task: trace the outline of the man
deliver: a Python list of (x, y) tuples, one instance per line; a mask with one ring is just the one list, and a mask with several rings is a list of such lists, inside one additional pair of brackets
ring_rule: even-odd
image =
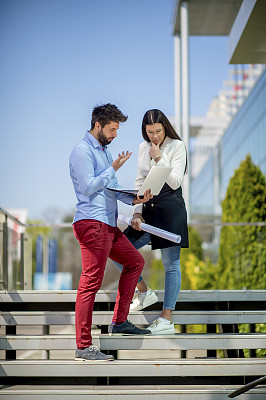
[(107, 188), (119, 186), (114, 173), (128, 160), (131, 155), (128, 151), (119, 155), (114, 161), (107, 147), (117, 135), (117, 131), (121, 122), (125, 122), (127, 118), (115, 105), (105, 104), (94, 108), (92, 113), (91, 128), (80, 143), (76, 145), (70, 156), (70, 172), (78, 202), (73, 224), (74, 233), (80, 244), (82, 261), (82, 271), (77, 294), (76, 305), (76, 338), (77, 348), (74, 359), (91, 361), (96, 360), (114, 360), (113, 356), (104, 354), (92, 343), (91, 328), (93, 307), (96, 293), (101, 288), (106, 262), (108, 257), (124, 266), (120, 277), (112, 324), (108, 327), (111, 334), (150, 334), (150, 330), (138, 328), (127, 320), (130, 305), (138, 279), (144, 266), (144, 259), (124, 235), (117, 227), (117, 199), (127, 204), (136, 204), (148, 201), (152, 196), (150, 190), (146, 192), (143, 199), (137, 197), (132, 202), (132, 196), (111, 191)]

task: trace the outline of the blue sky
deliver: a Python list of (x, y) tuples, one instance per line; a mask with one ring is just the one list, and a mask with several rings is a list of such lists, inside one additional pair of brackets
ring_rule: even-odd
[[(142, 140), (140, 128), (143, 115), (149, 108), (159, 108), (171, 117), (174, 112), (174, 42), (172, 34), (172, 21), (174, 0), (15, 0), (0, 0), (0, 93), (0, 206), (8, 208), (27, 208), (30, 218), (50, 218), (55, 214), (57, 219), (74, 210), (76, 201), (68, 171), (68, 158), (71, 150), (89, 128), (91, 111), (95, 104), (112, 102), (129, 116), (128, 121), (120, 127), (118, 137), (109, 147), (114, 157), (122, 150), (133, 151), (132, 158), (116, 173), (122, 186), (134, 186), (138, 146)], [(222, 87), (222, 81), (228, 77), (227, 37), (190, 37), (190, 115), (205, 115), (210, 101)]]

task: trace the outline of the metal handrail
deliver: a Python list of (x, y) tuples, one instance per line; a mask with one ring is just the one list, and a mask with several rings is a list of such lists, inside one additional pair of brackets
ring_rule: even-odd
[[(188, 223), (190, 224), (188, 225), (204, 226), (266, 226), (266, 222), (259, 222), (261, 221), (255, 222), (212, 222), (196, 221), (192, 221)], [(30, 223), (24, 224), (11, 214), (1, 207), (0, 208), (0, 213), (7, 216), (10, 219), (24, 227), (44, 227), (59, 228), (72, 227), (72, 223), (64, 223), (50, 224), (46, 223), (34, 224)]]
[[(8, 269), (9, 249), (8, 245), (9, 241), (8, 234), (9, 236), (8, 227), (8, 219), (23, 227), (24, 227), (28, 226), (22, 222), (15, 217), (7, 211), (0, 207), (0, 214), (1, 214), (5, 216), (5, 220), (3, 223), (3, 278), (1, 282), (3, 285), (3, 289), (8, 289)], [(24, 288), (24, 242), (25, 238), (24, 237), (24, 233), (21, 233), (20, 242), (20, 248), (21, 252), (20, 257), (20, 282), (21, 288), (25, 289)]]
[(265, 376), (249, 383), (234, 391), (230, 394), (228, 396), (229, 398), (233, 398), (238, 396), (239, 395), (248, 391), (256, 386), (266, 382), (266, 376)]
[[(193, 226), (266, 226), (266, 222), (208, 222), (192, 221), (188, 223), (188, 225)], [(57, 228), (72, 227), (72, 223), (67, 223), (47, 224), (44, 223), (40, 224), (34, 224), (30, 223), (25, 225), (27, 227), (46, 227)]]
[[(9, 256), (8, 251), (9, 251), (8, 244), (8, 219), (25, 228), (29, 227), (36, 228), (40, 227), (53, 228), (71, 228), (73, 223), (55, 223), (57, 224), (39, 223), (36, 224), (32, 223), (24, 223), (10, 213), (6, 210), (0, 206), (0, 214), (5, 215), (5, 220), (2, 224), (3, 240), (3, 279), (0, 281), (3, 285), (3, 289), (8, 289), (8, 260)], [(191, 226), (249, 226), (266, 226), (266, 222), (225, 222), (217, 221), (213, 222), (205, 221), (192, 221), (188, 224)], [(24, 233), (22, 233), (20, 238), (21, 242), (21, 248), (20, 271), (20, 283), (22, 288), (24, 288)]]
[(193, 221), (189, 222), (189, 225), (206, 226), (266, 226), (266, 222), (206, 222), (196, 221)]
[(26, 227), (28, 225), (26, 224), (25, 224), (19, 220), (7, 211), (5, 210), (1, 207), (0, 208), (0, 212), (1, 214), (6, 216), (6, 220), (8, 218), (12, 220), (14, 222), (22, 226)]

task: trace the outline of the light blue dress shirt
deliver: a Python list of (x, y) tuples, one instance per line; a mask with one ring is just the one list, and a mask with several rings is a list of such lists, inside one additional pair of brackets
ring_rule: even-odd
[(76, 205), (77, 210), (75, 214), (73, 222), (85, 219), (95, 219), (114, 227), (117, 226), (117, 218), (118, 214), (117, 199), (132, 206), (132, 196), (108, 190), (107, 187), (120, 187), (115, 176), (115, 171), (111, 164), (113, 161), (111, 154), (106, 147), (102, 146), (91, 133), (87, 131), (85, 137), (74, 147), (69, 160), (70, 174), (78, 202)]

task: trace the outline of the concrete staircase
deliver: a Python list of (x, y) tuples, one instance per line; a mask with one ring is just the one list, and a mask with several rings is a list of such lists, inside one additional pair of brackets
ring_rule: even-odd
[[(266, 358), (256, 358), (255, 349), (266, 349), (266, 333), (255, 333), (255, 324), (266, 324), (266, 291), (181, 291), (176, 309), (173, 314), (173, 320), (176, 325), (176, 334), (169, 336), (108, 336), (107, 327), (111, 321), (116, 291), (100, 291), (96, 297), (94, 316), (93, 342), (102, 350), (115, 355), (117, 360), (113, 362), (93, 362), (74, 361), (75, 338), (74, 331), (74, 311), (76, 291), (0, 291), (0, 323), (1, 327), (0, 346), (1, 359), (0, 366), (0, 399), (85, 399), (184, 399), (212, 399), (216, 400), (225, 399), (233, 390), (266, 374)], [(147, 326), (160, 315), (164, 292), (158, 291), (159, 302), (146, 311), (130, 313), (129, 320), (138, 325)], [(266, 386), (260, 385), (241, 395), (241, 399), (261, 400), (266, 398)], [(206, 333), (189, 333), (188, 325), (206, 325)], [(250, 333), (238, 333), (238, 324), (249, 324)], [(249, 349), (249, 358), (243, 358), (243, 349)]]

